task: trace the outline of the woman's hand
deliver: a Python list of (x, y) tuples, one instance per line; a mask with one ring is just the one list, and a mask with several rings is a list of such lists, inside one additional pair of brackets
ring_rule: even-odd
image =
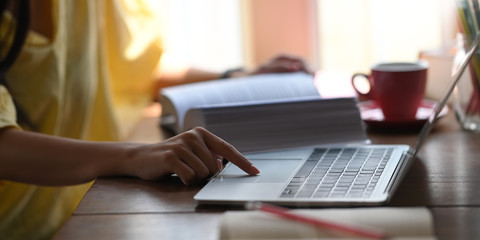
[(185, 185), (189, 185), (203, 181), (220, 171), (222, 167), (222, 159), (225, 158), (249, 174), (254, 175), (258, 174), (259, 170), (252, 165), (242, 154), (231, 145), (203, 128), (198, 127), (156, 144), (137, 146), (134, 152), (133, 158), (130, 163), (134, 165), (135, 172), (134, 175), (146, 180), (156, 180), (172, 174), (177, 174)]
[(300, 58), (284, 55), (280, 55), (263, 64), (256, 69), (251, 74), (274, 73), (296, 72), (299, 71), (304, 72), (308, 74), (313, 74), (304, 60)]

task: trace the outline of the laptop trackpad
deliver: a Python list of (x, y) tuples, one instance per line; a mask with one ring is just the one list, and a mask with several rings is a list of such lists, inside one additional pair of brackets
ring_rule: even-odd
[(275, 183), (286, 182), (294, 172), (302, 161), (302, 159), (273, 159), (269, 160), (265, 159), (248, 159), (260, 170), (260, 174), (255, 176), (251, 176), (247, 174), (236, 166), (232, 164), (228, 164), (226, 168), (222, 172), (213, 182), (224, 182), (247, 183)]

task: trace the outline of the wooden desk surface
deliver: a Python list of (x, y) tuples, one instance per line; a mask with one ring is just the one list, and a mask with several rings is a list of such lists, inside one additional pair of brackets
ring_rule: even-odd
[[(217, 207), (198, 207), (192, 198), (201, 186), (186, 187), (177, 179), (173, 177), (160, 182), (147, 182), (133, 178), (99, 178), (86, 195), (71, 218), (56, 235), (56, 239), (218, 239), (219, 219), (224, 211), (233, 208)], [(428, 206), (433, 213), (436, 234), (439, 239), (480, 239), (480, 176), (480, 134), (461, 131), (451, 112), (445, 117), (441, 119), (418, 155), (416, 160), (391, 201), (386, 205), (393, 206)], [(163, 137), (161, 130), (156, 132), (158, 120), (155, 116), (143, 118), (129, 140), (154, 142)], [(374, 143), (404, 143), (412, 145), (416, 138), (416, 133), (402, 133), (390, 134), (368, 133)]]

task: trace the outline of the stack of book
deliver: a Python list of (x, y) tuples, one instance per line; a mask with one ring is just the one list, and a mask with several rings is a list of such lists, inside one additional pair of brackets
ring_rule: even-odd
[(176, 134), (197, 127), (203, 127), (235, 146), (240, 152), (249, 152), (273, 149), (320, 145), (325, 143), (358, 142), (367, 140), (356, 98), (322, 98), (315, 86), (313, 76), (302, 73), (285, 73), (283, 74), (265, 74), (227, 80), (217, 80), (165, 88), (161, 91), (160, 96), (162, 106), (161, 125)]

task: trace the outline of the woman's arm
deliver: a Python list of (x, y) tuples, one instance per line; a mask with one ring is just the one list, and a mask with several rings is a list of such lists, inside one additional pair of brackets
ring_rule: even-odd
[[(158, 98), (158, 91), (162, 88), (182, 84), (218, 79), (223, 75), (223, 72), (216, 72), (208, 71), (188, 66), (178, 65), (175, 66), (166, 64), (164, 65), (160, 62), (154, 75), (155, 80), (154, 93), (154, 99)], [(235, 71), (228, 77), (239, 77), (243, 76), (267, 73), (281, 73), (302, 71), (306, 73), (313, 74), (307, 63), (303, 59), (296, 57), (284, 55), (280, 55), (266, 62), (255, 69), (251, 71)]]
[(206, 179), (220, 170), (221, 166), (219, 159), (225, 157), (248, 173), (254, 175), (260, 172), (231, 145), (202, 128), (197, 128), (161, 142), (154, 144), (142, 144), (84, 141), (58, 137), (18, 130), (13, 128), (0, 130), (0, 179), (29, 183), (33, 184), (58, 186), (84, 183), (103, 176), (135, 176), (147, 180), (156, 180), (174, 173), (178, 175), (184, 184), (189, 185)]

